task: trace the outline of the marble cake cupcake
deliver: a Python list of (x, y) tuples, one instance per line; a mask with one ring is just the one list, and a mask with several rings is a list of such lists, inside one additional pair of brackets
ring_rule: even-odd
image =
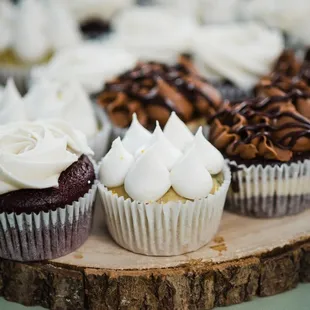
[(301, 114), (310, 119), (310, 51), (307, 52), (303, 61), (299, 61), (292, 50), (287, 50), (280, 57), (272, 73), (268, 76), (261, 79), (255, 89), (257, 96), (264, 97), (278, 97), (285, 96), (289, 97), (296, 108)]
[(228, 210), (245, 215), (259, 217), (277, 217), (299, 213), (310, 206), (310, 122), (305, 116), (298, 112), (290, 96), (278, 96), (267, 98), (258, 98), (233, 105), (228, 104), (213, 118), (210, 134), (210, 141), (225, 154), (232, 170), (232, 185), (229, 192), (226, 206)]
[(124, 248), (134, 252), (149, 255), (171, 256), (194, 251), (205, 245), (213, 238), (219, 227), (226, 195), (230, 182), (230, 171), (224, 164), (224, 157), (204, 138), (201, 127), (194, 136), (176, 114), (172, 113), (163, 132), (158, 123), (152, 135), (135, 118), (123, 141), (119, 138), (114, 141), (111, 149), (101, 162), (100, 167), (100, 177), (101, 183), (99, 188), (103, 203), (104, 211), (109, 231), (115, 241)]
[(205, 124), (207, 119), (215, 114), (222, 102), (221, 97), (217, 90), (211, 86), (208, 82), (199, 76), (190, 61), (185, 57), (180, 57), (179, 62), (174, 65), (168, 65), (154, 62), (140, 63), (133, 69), (124, 73), (106, 84), (103, 92), (99, 95), (98, 102), (105, 110), (113, 125), (114, 132), (115, 136), (123, 136), (130, 124), (133, 113), (136, 113), (141, 124), (148, 129), (152, 130), (155, 126), (157, 119), (161, 126), (165, 126), (169, 118), (171, 112), (175, 112), (186, 124), (192, 131), (196, 131), (199, 126)]
[(68, 254), (82, 245), (87, 239), (91, 225), (92, 211), (97, 185), (94, 166), (88, 156), (93, 154), (87, 145), (85, 136), (80, 132), (75, 130), (66, 123), (61, 121), (53, 120), (46, 122), (19, 122), (0, 126), (0, 151), (1, 155), (0, 164), (0, 257), (2, 258), (20, 261), (34, 261), (51, 259)]

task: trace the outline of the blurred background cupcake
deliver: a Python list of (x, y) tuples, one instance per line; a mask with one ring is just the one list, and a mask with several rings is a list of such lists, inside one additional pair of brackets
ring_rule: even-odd
[(133, 113), (136, 113), (139, 120), (144, 127), (150, 130), (154, 129), (156, 119), (162, 127), (166, 125), (170, 115), (173, 110), (182, 119), (193, 132), (196, 132), (199, 126), (207, 124), (207, 120), (216, 113), (222, 102), (219, 92), (198, 74), (191, 62), (187, 57), (180, 57), (178, 62), (174, 66), (156, 62), (142, 62), (132, 69), (120, 75), (113, 80), (106, 82), (105, 86), (102, 92), (99, 96), (97, 102), (105, 111), (113, 126), (113, 137), (119, 136), (123, 137), (131, 121)]
[(20, 0), (16, 6), (9, 1), (5, 0), (0, 3), (1, 42), (0, 40), (0, 82), (5, 82), (8, 77), (14, 77), (16, 83), (21, 91), (24, 91), (25, 85), (24, 85), (28, 71), (33, 65), (46, 62), (54, 52), (60, 49), (79, 44), (81, 39), (77, 24), (68, 11), (59, 0), (50, 0), (46, 1), (36, 0)]

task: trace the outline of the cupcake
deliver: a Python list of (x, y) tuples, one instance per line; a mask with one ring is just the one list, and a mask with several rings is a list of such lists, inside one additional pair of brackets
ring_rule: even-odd
[(62, 83), (67, 83), (73, 80), (78, 81), (83, 87), (88, 94), (92, 95), (101, 91), (105, 81), (113, 78), (124, 71), (129, 69), (136, 64), (137, 58), (126, 51), (111, 47), (110, 45), (100, 43), (91, 42), (82, 44), (78, 47), (74, 47), (63, 50), (55, 54), (48, 64), (33, 68), (30, 74), (30, 84), (35, 83), (41, 79), (45, 79)]
[(33, 65), (45, 62), (51, 57), (52, 53), (60, 49), (70, 46), (76, 46), (80, 41), (80, 35), (77, 26), (72, 19), (70, 15), (58, 0), (50, 0), (43, 4), (40, 0), (23, 0), (16, 6), (6, 1), (0, 4), (0, 19), (3, 24), (0, 32), (4, 31), (4, 36), (1, 40), (0, 45), (0, 75), (2, 83), (10, 76), (14, 77), (19, 87), (24, 88), (25, 79), (29, 70)]
[(274, 98), (275, 97), (287, 96), (294, 105), (298, 112), (310, 120), (310, 77), (309, 73), (310, 65), (310, 59), (308, 59), (306, 54), (304, 61), (297, 60), (293, 52), (289, 50), (283, 53), (279, 59), (272, 73), (268, 76), (261, 79), (255, 89), (257, 96)]
[(125, 49), (138, 56), (141, 61), (156, 61), (173, 64), (177, 60), (179, 55), (190, 52), (190, 44), (192, 36), (197, 27), (196, 23), (187, 15), (182, 13), (175, 9), (170, 9), (166, 7), (154, 6), (135, 6), (118, 14), (113, 20), (112, 24), (114, 32), (109, 41), (119, 47)]
[(232, 184), (228, 194), (226, 209), (239, 214), (256, 217), (267, 218), (279, 217), (299, 213), (309, 207), (310, 197), (310, 121), (305, 116), (298, 112), (289, 96), (277, 96), (263, 99), (257, 98), (233, 105), (228, 104), (213, 118), (210, 134), (210, 140), (213, 145), (223, 152), (232, 171)]
[(31, 87), (26, 95), (22, 98), (15, 86), (13, 80), (9, 80), (5, 88), (2, 100), (0, 98), (0, 116), (1, 124), (4, 124), (15, 121), (31, 121), (55, 118), (63, 120), (67, 122), (72, 126), (84, 133), (90, 146), (95, 154), (95, 159), (98, 160), (106, 153), (110, 140), (110, 136), (111, 128), (106, 121), (104, 125), (104, 116), (100, 110), (95, 113), (93, 106), (88, 96), (79, 83), (72, 81), (66, 84), (62, 84), (43, 80)]
[(91, 225), (92, 209), (95, 198), (97, 184), (94, 165), (89, 157), (92, 153), (83, 134), (75, 130), (66, 123), (61, 121), (54, 120), (47, 122), (19, 122), (0, 126), (1, 179), (0, 186), (0, 258), (21, 261), (35, 261), (51, 259), (68, 254), (82, 245), (88, 236)]
[(113, 143), (111, 149), (100, 163), (100, 194), (102, 199), (105, 217), (110, 234), (119, 245), (131, 251), (145, 255), (166, 256), (177, 255), (197, 250), (208, 243), (214, 236), (219, 226), (227, 191), (230, 183), (230, 171), (224, 164), (224, 160), (220, 152), (213, 147), (204, 137), (200, 128), (194, 136), (176, 114), (172, 114), (163, 133), (158, 123), (152, 135), (137, 123), (135, 128), (127, 132), (123, 140), (118, 137)]
[(86, 38), (99, 38), (110, 33), (111, 31), (111, 21), (114, 16), (120, 11), (129, 7), (136, 1), (132, 0), (99, 0), (65, 0), (64, 2), (70, 10), (75, 18), (79, 24), (81, 32), (83, 33)]
[(179, 62), (173, 66), (155, 62), (140, 63), (132, 69), (120, 75), (116, 78), (106, 83), (103, 91), (99, 96), (97, 101), (99, 105), (103, 107), (113, 126), (113, 131), (114, 137), (123, 136), (130, 124), (133, 113), (136, 113), (141, 124), (148, 129), (153, 130), (157, 119), (162, 127), (166, 124), (172, 111), (176, 112), (180, 118), (184, 121), (191, 130), (195, 132), (200, 125), (205, 125), (207, 120), (218, 110), (222, 102), (220, 94), (204, 79), (200, 77), (188, 59), (184, 57), (180, 57)]
[(282, 36), (278, 31), (269, 29), (261, 25), (254, 23), (237, 23), (233, 24), (211, 25), (202, 27), (196, 31), (193, 37), (193, 50), (197, 67), (201, 70), (202, 74), (216, 85), (222, 93), (223, 98), (232, 101), (240, 101), (252, 96), (251, 90), (263, 75), (264, 76), (269, 73), (284, 48), (284, 42)]

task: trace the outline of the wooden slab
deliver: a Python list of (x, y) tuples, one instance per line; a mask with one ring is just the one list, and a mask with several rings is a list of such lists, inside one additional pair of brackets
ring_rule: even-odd
[(74, 253), (50, 262), (26, 264), (0, 260), (0, 292), (6, 299), (28, 305), (39, 305), (53, 309), (208, 309), (218, 306), (224, 306), (249, 300), (254, 296), (270, 296), (293, 288), (301, 281), (310, 281), (310, 210), (300, 215), (273, 220), (253, 219), (225, 213), (217, 236), (210, 244), (196, 252), (176, 257), (149, 257), (129, 252), (115, 244), (104, 227), (101, 208), (96, 207), (94, 230), (88, 241)]

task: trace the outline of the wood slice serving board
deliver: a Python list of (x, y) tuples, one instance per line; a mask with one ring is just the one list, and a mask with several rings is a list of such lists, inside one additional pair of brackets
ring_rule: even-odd
[(101, 208), (96, 208), (94, 228), (89, 240), (76, 252), (56, 260), (43, 263), (20, 263), (0, 260), (0, 294), (9, 300), (28, 305), (38, 305), (53, 309), (136, 309), (211, 309), (217, 306), (225, 306), (246, 301), (255, 296), (270, 296), (293, 288), (301, 281), (310, 281), (310, 210), (296, 216), (273, 220), (253, 219), (225, 213), (218, 234), (212, 242), (196, 252), (176, 257), (149, 257), (128, 252), (114, 243), (102, 223)]

